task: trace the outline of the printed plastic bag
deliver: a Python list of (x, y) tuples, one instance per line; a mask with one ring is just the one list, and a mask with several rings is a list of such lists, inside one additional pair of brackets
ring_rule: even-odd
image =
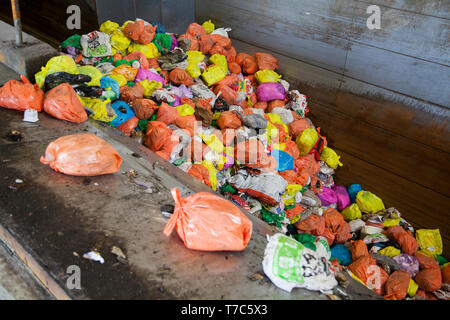
[(87, 114), (78, 96), (73, 88), (67, 83), (63, 83), (56, 87), (46, 93), (44, 101), (44, 111), (54, 117), (58, 119), (78, 123), (84, 122), (88, 119)]
[(360, 191), (357, 195), (356, 199), (356, 203), (357, 203), (361, 211), (365, 213), (374, 214), (380, 211), (385, 210), (385, 207), (382, 200), (374, 194), (368, 191)]
[(286, 92), (283, 86), (279, 83), (266, 82), (259, 85), (256, 91), (256, 96), (257, 94), (258, 101), (284, 100), (286, 96)]
[(57, 139), (49, 144), (46, 150), (45, 155), (41, 157), (40, 161), (44, 164), (49, 164), (51, 168), (57, 171), (68, 175), (81, 176), (95, 176), (114, 173), (119, 171), (122, 161), (122, 159), (115, 149), (104, 140), (91, 133), (81, 133), (62, 137)]
[(418, 243), (420, 248), (427, 251), (431, 256), (435, 257), (442, 254), (443, 250), (442, 238), (440, 234), (439, 229), (421, 229), (415, 231), (416, 239)]
[(36, 85), (31, 84), (27, 78), (23, 75), (21, 77), (22, 82), (15, 80), (11, 80), (6, 83), (0, 89), (0, 106), (5, 108), (18, 110), (20, 111), (24, 111), (28, 109), (32, 109), (41, 112), (43, 109), (44, 96), (44, 92)]
[(332, 290), (338, 284), (331, 269), (326, 257), (320, 255), (316, 252), (306, 247), (299, 242), (287, 236), (278, 233), (273, 236), (268, 238), (268, 243), (265, 250), (263, 263), (263, 269), (268, 278), (279, 288), (288, 292), (291, 292), (293, 288), (305, 288), (309, 290), (322, 291)]
[(246, 248), (252, 234), (252, 223), (240, 210), (235, 204), (212, 193), (201, 192), (182, 199), (179, 190), (175, 188), (171, 192), (175, 202), (175, 208), (174, 213), (164, 229), (164, 235), (169, 236), (175, 227), (179, 236), (183, 240), (186, 247), (193, 250), (212, 251), (241, 251)]
[(80, 42), (83, 49), (83, 53), (82, 53), (84, 57), (104, 57), (112, 55), (112, 50), (110, 40), (110, 36), (102, 32), (94, 31), (90, 33), (81, 37)]
[(408, 292), (408, 287), (409, 289), (411, 279), (409, 273), (405, 271), (401, 270), (399, 271), (394, 271), (389, 277), (385, 285), (385, 294), (384, 298), (387, 300), (401, 300), (405, 298)]

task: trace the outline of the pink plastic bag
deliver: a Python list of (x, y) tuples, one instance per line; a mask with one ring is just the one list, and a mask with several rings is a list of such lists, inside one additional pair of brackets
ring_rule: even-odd
[(345, 186), (340, 186), (334, 185), (332, 188), (334, 191), (337, 197), (337, 207), (339, 211), (341, 211), (345, 209), (346, 207), (350, 205), (350, 199), (347, 190)]
[(143, 69), (142, 68), (138, 70), (135, 80), (136, 82), (141, 81), (147, 80), (152, 81), (156, 81), (160, 82), (164, 87), (165, 83), (165, 78), (149, 70)]
[(279, 83), (275, 83), (267, 82), (259, 85), (256, 92), (258, 100), (259, 101), (268, 102), (266, 101), (279, 100), (284, 100), (286, 95), (286, 93), (285, 88)]
[(337, 203), (338, 199), (338, 198), (335, 192), (331, 189), (327, 187), (323, 187), (322, 191), (318, 196), (321, 201), (323, 206), (329, 206), (329, 205)]

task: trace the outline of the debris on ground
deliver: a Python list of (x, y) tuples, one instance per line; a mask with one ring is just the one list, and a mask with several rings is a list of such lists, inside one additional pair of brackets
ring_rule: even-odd
[[(350, 276), (387, 299), (448, 299), (449, 263), (442, 255), (443, 249), (441, 236), (438, 229), (415, 230), (395, 208), (387, 206), (380, 197), (358, 184), (346, 186), (334, 184), (334, 175), (343, 164), (340, 157), (308, 117), (309, 109), (307, 97), (289, 83), (280, 72), (277, 58), (267, 53), (257, 52), (252, 55), (237, 51), (229, 37), (230, 28), (217, 28), (210, 20), (203, 24), (191, 23), (184, 34), (168, 33), (162, 25), (137, 19), (120, 25), (111, 21), (104, 22), (99, 29), (86, 35), (72, 36), (62, 43), (60, 55), (50, 59), (35, 76), (35, 85), (22, 76), (21, 81), (11, 80), (0, 89), (0, 106), (25, 112), (25, 121), (35, 121), (39, 111), (58, 119), (78, 123), (91, 119), (116, 129), (140, 143), (225, 198), (209, 193), (199, 193), (182, 199), (178, 190), (171, 190), (176, 204), (161, 208), (162, 215), (170, 219), (163, 233), (169, 235), (175, 228), (188, 249), (199, 250), (244, 250), (251, 238), (252, 225), (240, 208), (274, 226), (278, 232), (268, 239), (263, 261), (264, 273), (279, 288), (289, 291), (296, 287), (326, 292), (330, 299), (348, 299), (342, 288), (348, 287)], [(69, 175), (92, 176), (119, 172), (122, 159), (115, 149), (93, 134), (81, 134), (58, 138), (49, 145), (41, 161), (55, 170)], [(125, 173), (131, 182), (147, 193), (154, 193), (154, 186), (137, 178), (137, 172), (131, 170)], [(25, 137), (20, 131), (12, 131), (5, 136), (9, 141), (20, 142)], [(97, 252), (89, 252), (82, 257), (103, 263), (103, 259)], [(256, 273), (249, 278), (255, 282), (263, 277)], [(118, 247), (113, 254), (123, 255)], [(83, 180), (83, 184), (90, 185), (90, 180)], [(17, 183), (9, 188), (17, 190)]]
[(102, 265), (104, 262), (104, 258), (101, 256), (99, 252), (94, 251), (90, 251), (90, 252), (83, 254), (83, 258), (97, 262), (101, 263)]

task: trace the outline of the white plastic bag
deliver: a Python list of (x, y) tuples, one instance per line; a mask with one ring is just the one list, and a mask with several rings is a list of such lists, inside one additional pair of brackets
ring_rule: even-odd
[(233, 30), (230, 28), (219, 28), (215, 30), (210, 34), (213, 35), (211, 34), (216, 34), (224, 36), (228, 38), (229, 38), (228, 33), (229, 32)]
[(81, 37), (80, 42), (83, 49), (82, 53), (84, 57), (97, 57), (95, 58), (101, 57), (112, 56), (112, 51), (110, 41), (110, 36), (104, 32), (94, 31), (90, 33)]

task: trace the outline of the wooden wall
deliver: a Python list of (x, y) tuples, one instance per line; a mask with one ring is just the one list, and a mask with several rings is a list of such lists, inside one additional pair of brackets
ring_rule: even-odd
[[(387, 206), (394, 206), (418, 228), (439, 228), (443, 237), (445, 255), (450, 259), (450, 136), (449, 132), (450, 104), (450, 2), (434, 0), (423, 1), (401, 0), (376, 1), (342, 0), (213, 0), (196, 0), (196, 21), (200, 23), (209, 19), (218, 25), (232, 28), (231, 36), (238, 51), (253, 53), (259, 51), (270, 52), (279, 59), (280, 71), (293, 85), (308, 96), (311, 110), (310, 116), (328, 138), (329, 142), (342, 157), (343, 167), (338, 170), (336, 181), (343, 184), (359, 183), (382, 198)], [(366, 8), (372, 4), (380, 5), (381, 13), (381, 30), (369, 30), (366, 25)]]

